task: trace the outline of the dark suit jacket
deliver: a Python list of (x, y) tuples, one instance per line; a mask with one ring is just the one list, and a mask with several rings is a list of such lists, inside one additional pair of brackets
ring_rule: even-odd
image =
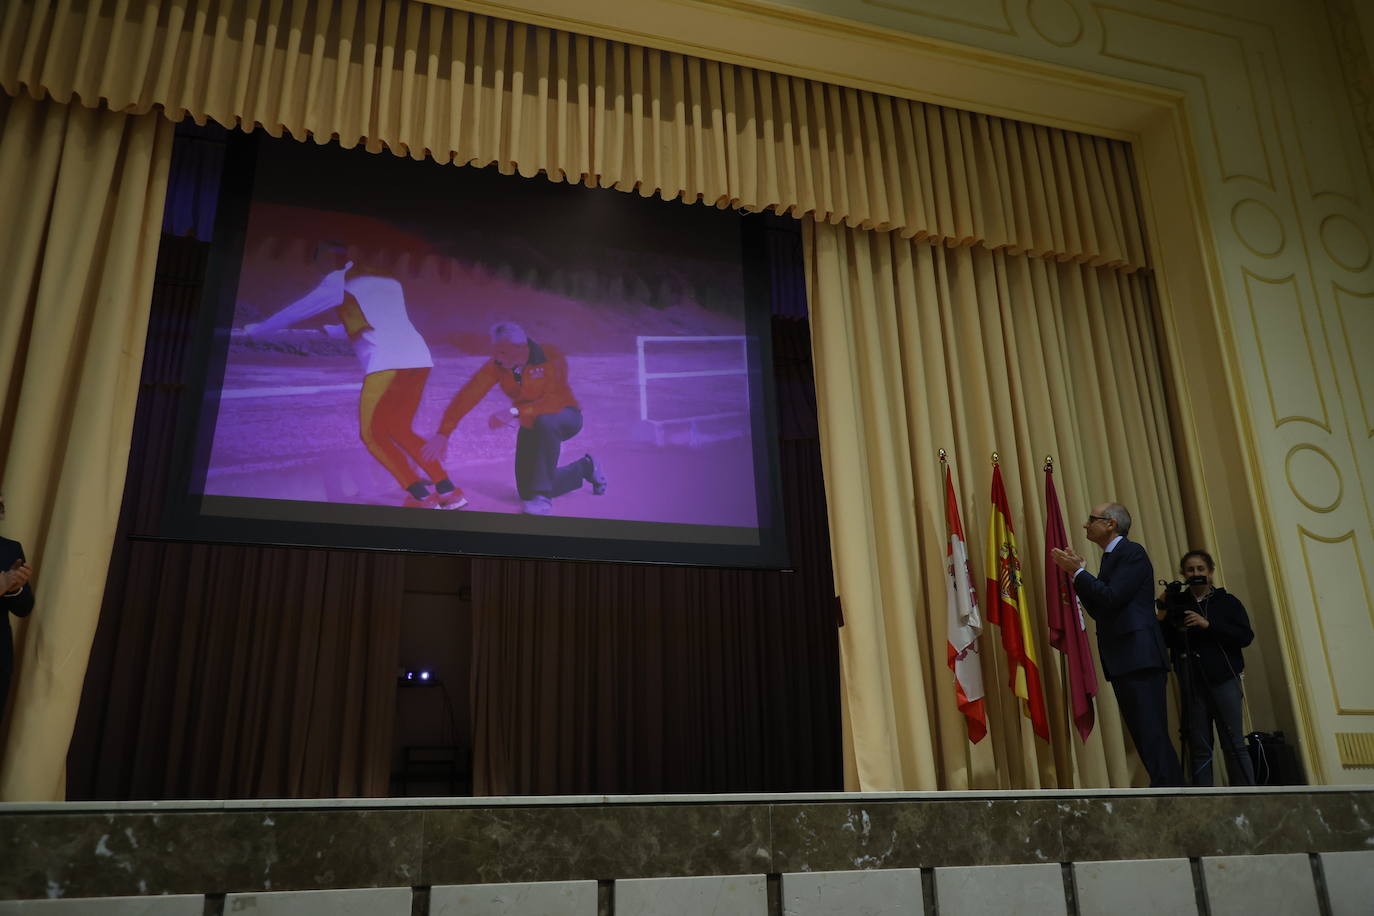
[(1104, 554), (1099, 574), (1095, 576), (1085, 570), (1074, 577), (1073, 584), (1086, 610), (1096, 621), (1099, 650), (1105, 676), (1110, 680), (1118, 676), (1150, 670), (1168, 670), (1169, 666), (1165, 643), (1154, 612), (1153, 568), (1144, 547), (1123, 537), (1111, 552)]
[[(3, 708), (13, 668), (13, 649), (11, 625), (7, 615), (12, 614), (21, 617), (27, 616), (34, 607), (34, 595), (31, 587), (26, 584), (19, 594), (8, 597), (0, 596), (0, 614), (5, 614), (0, 631), (0, 712)], [(15, 561), (25, 557), (19, 542), (0, 537), (0, 569), (8, 570)]]

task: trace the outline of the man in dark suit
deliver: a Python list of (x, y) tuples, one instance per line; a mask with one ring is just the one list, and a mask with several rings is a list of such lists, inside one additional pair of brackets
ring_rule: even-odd
[[(28, 583), (33, 571), (25, 560), (22, 548), (19, 542), (0, 537), (0, 614), (4, 614), (3, 625), (0, 629), (0, 715), (3, 715), (13, 668), (13, 649), (11, 627), (8, 614), (23, 617), (28, 616), (34, 605), (34, 594)], [(0, 495), (0, 522), (4, 519), (4, 498)]]
[(1070, 550), (1053, 550), (1054, 563), (1073, 576), (1074, 589), (1097, 624), (1097, 639), (1104, 673), (1112, 685), (1122, 716), (1154, 787), (1183, 785), (1181, 766), (1168, 735), (1166, 682), (1169, 666), (1166, 647), (1154, 613), (1153, 567), (1143, 546), (1127, 539), (1132, 517), (1122, 505), (1109, 503), (1095, 507), (1084, 526), (1088, 539), (1105, 550), (1098, 576), (1086, 572), (1084, 559)]

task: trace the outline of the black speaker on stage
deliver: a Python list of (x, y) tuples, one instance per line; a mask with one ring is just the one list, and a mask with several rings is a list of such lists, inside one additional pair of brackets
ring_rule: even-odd
[(1306, 784), (1295, 749), (1287, 743), (1283, 731), (1270, 732), (1253, 732), (1245, 736), (1246, 744), (1255, 772), (1257, 785), (1301, 785)]

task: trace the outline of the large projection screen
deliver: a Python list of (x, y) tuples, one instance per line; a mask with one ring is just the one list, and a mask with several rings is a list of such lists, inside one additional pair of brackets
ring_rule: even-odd
[(707, 206), (354, 150), (269, 137), (236, 134), (228, 150), (194, 353), (198, 375), (183, 418), (162, 535), (204, 541), (769, 568), (786, 567), (771, 373), (769, 261), (761, 219)]

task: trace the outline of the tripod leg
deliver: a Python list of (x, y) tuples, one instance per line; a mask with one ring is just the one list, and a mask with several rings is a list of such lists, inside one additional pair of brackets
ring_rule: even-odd
[(1194, 786), (1207, 787), (1214, 785), (1213, 762), (1212, 722), (1208, 701), (1208, 686), (1201, 676), (1194, 658), (1189, 665), (1189, 688), (1187, 699), (1187, 725), (1186, 738), (1190, 756), (1189, 783)]

